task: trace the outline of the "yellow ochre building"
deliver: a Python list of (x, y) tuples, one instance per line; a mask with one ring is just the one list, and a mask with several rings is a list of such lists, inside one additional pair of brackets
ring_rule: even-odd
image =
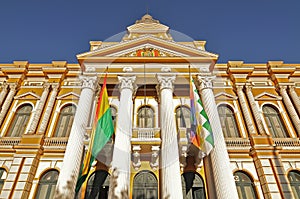
[[(217, 63), (218, 55), (205, 50), (206, 41), (178, 40), (172, 30), (147, 14), (130, 26), (119, 41), (91, 41), (89, 51), (77, 55), (78, 63), (68, 63), (64, 61), (54, 61), (48, 64), (33, 64), (26, 61), (18, 61), (0, 64), (0, 199), (12, 198), (16, 199), (87, 198), (179, 199), (183, 198), (192, 199), (261, 199), (300, 198), (300, 98), (300, 64), (287, 64), (282, 61), (270, 61), (260, 64), (245, 63), (241, 61), (228, 61), (228, 63)], [(108, 67), (107, 88), (115, 130), (113, 137), (105, 146), (92, 167), (88, 178), (76, 197), (74, 190), (91, 135), (96, 106), (107, 66)], [(192, 145), (188, 137), (190, 130), (190, 108), (189, 79), (190, 75), (194, 80), (213, 131), (215, 146), (208, 156), (203, 157), (201, 152)]]

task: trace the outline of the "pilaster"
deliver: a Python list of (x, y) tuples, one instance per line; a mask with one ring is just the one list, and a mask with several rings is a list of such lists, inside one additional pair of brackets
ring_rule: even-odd
[(0, 113), (0, 126), (1, 126), (9, 109), (15, 95), (18, 87), (19, 86), (18, 83), (8, 83), (10, 90), (5, 100)]
[(1, 107), (3, 102), (5, 98), (5, 97), (7, 94), (8, 89), (8, 85), (9, 84), (5, 83), (1, 86), (0, 101), (0, 105)]
[(298, 113), (300, 116), (300, 101), (299, 97), (296, 92), (295, 90), (295, 86), (289, 86), (289, 89), (290, 95), (292, 99)]

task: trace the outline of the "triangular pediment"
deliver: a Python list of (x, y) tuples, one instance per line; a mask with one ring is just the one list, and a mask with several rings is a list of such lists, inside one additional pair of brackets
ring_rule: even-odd
[(234, 96), (225, 92), (221, 92), (215, 95), (215, 100), (237, 100), (237, 96)]
[(275, 95), (271, 93), (265, 92), (264, 92), (260, 94), (256, 96), (255, 95), (255, 100), (260, 101), (258, 100), (271, 101), (278, 100), (282, 100), (282, 97), (280, 96)]
[(40, 98), (41, 97), (36, 94), (32, 92), (27, 92), (25, 93), (24, 93), (14, 97), (14, 99), (21, 100), (21, 99), (26, 100), (39, 100)]
[(79, 99), (80, 96), (76, 93), (72, 92), (68, 92), (68, 93), (63, 94), (57, 97), (57, 99), (61, 100), (74, 99)]
[(217, 54), (211, 53), (192, 46), (184, 45), (173, 41), (169, 41), (162, 39), (149, 35), (145, 35), (145, 36), (137, 38), (136, 39), (122, 42), (112, 45), (98, 48), (98, 49), (77, 55), (78, 60), (81, 61), (91, 59), (96, 59), (112, 57), (112, 58), (121, 57), (141, 57), (139, 58), (148, 57), (162, 58), (165, 57), (194, 57), (212, 60), (217, 60), (218, 56)]

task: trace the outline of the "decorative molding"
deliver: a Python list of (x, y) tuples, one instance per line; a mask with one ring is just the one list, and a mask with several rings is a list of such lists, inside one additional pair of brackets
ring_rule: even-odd
[(42, 97), (32, 92), (27, 92), (25, 93), (24, 93), (20, 95), (14, 97), (14, 99), (18, 100), (22, 99), (31, 100), (38, 100)]
[(71, 99), (69, 98), (74, 99), (74, 98), (79, 99), (80, 97), (80, 95), (76, 93), (72, 92), (67, 92), (69, 93), (66, 93), (57, 97), (58, 100), (67, 99)]
[(132, 164), (135, 170), (137, 170), (141, 167), (140, 154), (141, 149), (140, 145), (133, 145), (132, 151), (133, 149), (133, 159)]
[(212, 89), (213, 87), (212, 81), (217, 77), (215, 76), (213, 76), (209, 74), (203, 74), (205, 75), (200, 75), (196, 76), (198, 77), (198, 79), (200, 86), (200, 90), (207, 89)]
[(260, 94), (255, 96), (254, 99), (258, 101), (260, 100), (267, 101), (278, 101), (282, 100), (282, 97), (280, 96), (278, 96), (268, 92), (264, 92)]
[(222, 100), (236, 100), (239, 98), (236, 96), (234, 96), (225, 92), (221, 92), (215, 95), (215, 99)]
[(164, 89), (171, 89), (173, 92), (174, 87), (174, 83), (176, 79), (176, 76), (175, 75), (159, 74), (157, 75), (157, 79), (159, 83), (159, 87), (158, 87), (160, 91)]
[(159, 166), (159, 155), (160, 147), (158, 146), (152, 146), (151, 148), (152, 152), (150, 164), (150, 166), (153, 170), (157, 170)]
[(94, 76), (89, 76), (83, 75), (79, 77), (82, 83), (82, 89), (86, 88), (94, 90), (96, 87), (97, 80), (97, 76), (96, 75)]

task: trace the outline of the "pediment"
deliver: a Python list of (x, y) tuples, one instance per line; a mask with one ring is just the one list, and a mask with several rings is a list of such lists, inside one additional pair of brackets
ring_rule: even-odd
[(78, 93), (71, 92), (67, 92), (69, 93), (66, 93), (57, 97), (57, 99), (62, 100), (79, 99), (80, 95), (76, 94)]
[(221, 92), (215, 95), (215, 100), (237, 100), (238, 97), (236, 96), (234, 96), (225, 92)]
[(21, 100), (21, 99), (26, 100), (39, 100), (40, 98), (40, 96), (32, 92), (27, 92), (25, 93), (24, 93), (14, 97), (14, 99)]
[(255, 99), (255, 100), (259, 101), (260, 100), (267, 101), (282, 100), (282, 97), (280, 96), (275, 95), (271, 93), (265, 92), (262, 93), (254, 97)]
[(167, 57), (194, 57), (211, 60), (217, 60), (218, 56), (217, 54), (211, 53), (201, 49), (194, 47), (177, 43), (173, 41), (169, 41), (148, 35), (140, 37), (133, 40), (125, 41), (113, 45), (101, 47), (95, 50), (84, 53), (77, 55), (78, 60), (81, 61), (92, 59), (96, 60), (96, 59), (112, 57), (112, 58), (123, 57), (137, 57), (141, 58), (146, 57), (160, 58)]

